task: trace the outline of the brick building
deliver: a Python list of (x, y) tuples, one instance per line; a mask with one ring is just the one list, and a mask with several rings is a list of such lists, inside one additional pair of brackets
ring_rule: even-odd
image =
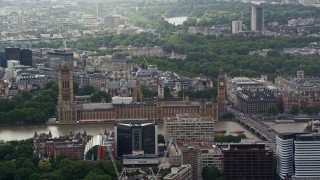
[[(176, 144), (178, 153), (181, 154), (181, 159), (182, 157), (181, 163), (184, 164), (191, 164), (192, 174), (192, 179), (195, 180), (202, 179), (202, 170), (205, 166), (218, 168), (221, 172), (222, 168), (222, 157), (221, 150), (215, 147), (212, 143), (203, 141), (177, 141)], [(169, 157), (170, 159), (170, 155), (169, 153)]]
[(251, 180), (270, 180), (274, 179), (273, 166), (273, 153), (271, 149), (265, 147), (265, 144), (230, 144), (227, 149), (222, 149), (223, 174), (226, 180), (242, 179)]
[(87, 136), (86, 132), (82, 133), (79, 132), (75, 133), (70, 132), (69, 136), (57, 138), (53, 138), (51, 133), (50, 130), (48, 134), (43, 133), (39, 135), (36, 131), (33, 138), (33, 143), (35, 151), (34, 150), (35, 155), (39, 157), (39, 158), (46, 157), (50, 158), (51, 159), (55, 159), (60, 156), (64, 156), (70, 158), (68, 159), (77, 160), (83, 160), (84, 158), (84, 151), (87, 141), (88, 136)]
[(294, 77), (280, 77), (275, 78), (275, 83), (278, 87), (282, 94), (281, 99), (282, 97), (284, 112), (288, 113), (292, 107), (294, 105), (298, 105), (302, 111), (303, 109), (304, 113), (308, 106), (313, 106), (319, 104), (320, 100), (320, 78), (318, 77), (305, 77), (304, 71), (299, 70), (298, 72), (297, 70), (297, 75)]

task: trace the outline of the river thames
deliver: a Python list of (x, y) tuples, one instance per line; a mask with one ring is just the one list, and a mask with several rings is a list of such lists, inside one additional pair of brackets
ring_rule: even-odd
[[(8, 141), (13, 140), (20, 140), (25, 139), (32, 138), (35, 132), (40, 133), (48, 133), (50, 130), (53, 136), (53, 137), (57, 137), (67, 135), (71, 132), (82, 131), (86, 130), (87, 134), (95, 136), (105, 131), (105, 130), (110, 131), (114, 129), (114, 123), (97, 123), (93, 124), (85, 124), (63, 125), (56, 124), (52, 125), (48, 125), (26, 126), (0, 126), (0, 140)], [(244, 132), (248, 138), (242, 141), (247, 142), (251, 142), (260, 141), (261, 139), (252, 133), (236, 122), (230, 121), (219, 121), (215, 123), (215, 130), (226, 130), (230, 135), (234, 131), (240, 130)], [(306, 122), (302, 123), (277, 124), (273, 122), (269, 121), (264, 123), (279, 132), (303, 132), (307, 124)], [(163, 123), (158, 123), (158, 129), (159, 133), (163, 134)]]

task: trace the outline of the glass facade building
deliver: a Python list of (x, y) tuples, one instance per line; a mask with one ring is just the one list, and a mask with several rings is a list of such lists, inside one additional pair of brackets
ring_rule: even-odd
[(291, 178), (300, 179), (320, 179), (320, 135), (316, 134), (300, 133), (285, 133), (277, 135), (277, 173), (281, 179)]
[(157, 125), (153, 123), (117, 123), (114, 128), (115, 133), (116, 149), (116, 153), (117, 157), (122, 157), (123, 155), (134, 154), (134, 152), (143, 152), (143, 154), (158, 154), (157, 145)]

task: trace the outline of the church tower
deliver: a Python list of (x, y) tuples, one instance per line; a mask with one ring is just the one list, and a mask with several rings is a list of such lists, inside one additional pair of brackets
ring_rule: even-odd
[(58, 81), (59, 90), (58, 103), (58, 117), (59, 123), (64, 124), (72, 124), (77, 122), (76, 111), (76, 103), (74, 102), (73, 85), (73, 74), (72, 69), (69, 65), (65, 64), (59, 66)]
[(222, 68), (219, 71), (218, 79), (217, 81), (218, 85), (217, 90), (217, 94), (218, 112), (218, 118), (220, 119), (223, 114), (225, 113), (226, 99), (226, 73), (224, 72)]

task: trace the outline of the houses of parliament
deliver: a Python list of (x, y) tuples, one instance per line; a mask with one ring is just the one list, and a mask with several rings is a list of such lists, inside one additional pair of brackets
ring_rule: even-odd
[(112, 103), (85, 103), (77, 101), (73, 93), (73, 74), (72, 69), (67, 65), (62, 65), (59, 69), (58, 86), (59, 84), (58, 108), (57, 106), (58, 116), (58, 120), (60, 124), (69, 124), (95, 122), (113, 122), (123, 120), (145, 120), (162, 121), (164, 117), (175, 117), (177, 113), (197, 113), (201, 116), (211, 116), (214, 120), (218, 120), (218, 119), (224, 111), (225, 106), (226, 78), (225, 73), (220, 69), (218, 80), (218, 94), (217, 101), (206, 101), (208, 100), (191, 101), (188, 97), (180, 98), (164, 98), (144, 99), (139, 85), (136, 86), (132, 97), (114, 97)]

